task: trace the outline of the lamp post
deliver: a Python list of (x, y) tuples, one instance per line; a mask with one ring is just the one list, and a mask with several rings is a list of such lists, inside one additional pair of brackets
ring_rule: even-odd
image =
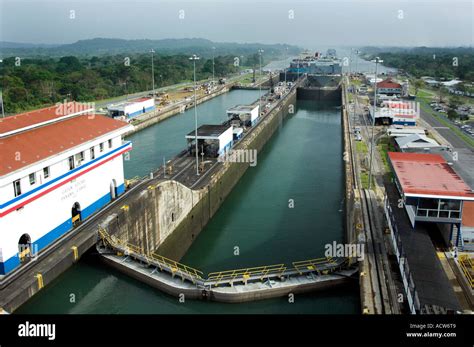
[(374, 88), (374, 99), (373, 110), (372, 119), (371, 140), (369, 166), (369, 174), (368, 189), (370, 190), (371, 186), (372, 172), (373, 154), (374, 140), (374, 136), (375, 118), (376, 114), (377, 94), (377, 72), (378, 64), (383, 62), (384, 61), (377, 57), (371, 62), (375, 62), (375, 67)]
[[(1, 100), (2, 114), (2, 118), (5, 118), (4, 108), (3, 95), (3, 84), (2, 86), (2, 90), (0, 92)], [(3, 61), (4, 60), (0, 59), (0, 63), (3, 63)]]
[[(286, 91), (287, 83), (287, 69), (285, 65), (285, 76), (284, 74), (285, 78), (284, 76), (285, 80), (285, 89)], [(288, 47), (286, 47), (285, 61), (288, 57)], [(286, 63), (285, 64), (286, 66)]]
[(199, 161), (198, 152), (197, 125), (197, 109), (196, 82), (196, 61), (200, 58), (195, 54), (189, 58), (193, 62), (194, 80), (194, 106), (195, 126), (195, 147), (196, 167), (196, 173), (199, 177)]
[(261, 99), (261, 94), (262, 76), (262, 55), (264, 52), (263, 48), (258, 50), (259, 55), (260, 71), (260, 75), (259, 92), (259, 110), (260, 114), (262, 112)]
[(213, 52), (212, 61), (212, 80), (214, 86), (215, 83), (215, 61), (214, 63), (215, 53), (216, 47), (212, 47)]
[(360, 53), (359, 49), (358, 51), (357, 49), (355, 52), (356, 54), (356, 58), (355, 56), (356, 62), (356, 66), (355, 71), (356, 69), (355, 73), (358, 73), (358, 59), (359, 61), (358, 57)]
[(154, 49), (151, 49), (150, 51), (151, 55), (151, 59), (152, 73), (152, 84), (153, 98), (155, 95), (155, 91), (154, 74), (154, 53), (155, 53)]

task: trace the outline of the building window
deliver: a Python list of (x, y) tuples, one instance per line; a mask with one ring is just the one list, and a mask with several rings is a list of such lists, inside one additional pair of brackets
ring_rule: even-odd
[(104, 148), (104, 143), (100, 143), (99, 146), (100, 152), (103, 152)]
[(90, 149), (90, 154), (91, 160), (95, 159), (95, 148), (93, 147), (91, 148)]
[(111, 148), (112, 148), (112, 139), (109, 139), (108, 142), (108, 147)]
[(29, 173), (29, 179), (30, 185), (34, 185), (36, 182), (36, 175), (35, 173), (31, 173), (30, 175)]
[(20, 180), (17, 180), (13, 182), (14, 190), (15, 197), (19, 196), (20, 194), (21, 196), (21, 185)]
[(75, 168), (74, 157), (72, 156), (70, 156), (68, 160), (69, 164), (69, 170), (73, 170)]
[(45, 167), (44, 169), (43, 167), (43, 172), (44, 178), (48, 178), (50, 175), (50, 169), (49, 167)]
[(76, 159), (77, 164), (80, 165), (81, 165), (84, 160), (84, 153), (83, 151), (78, 153), (77, 153), (75, 157)]

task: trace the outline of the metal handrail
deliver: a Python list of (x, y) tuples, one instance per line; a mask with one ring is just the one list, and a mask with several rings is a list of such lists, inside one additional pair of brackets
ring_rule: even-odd
[(221, 271), (208, 273), (207, 279), (203, 279), (203, 272), (194, 268), (165, 257), (156, 253), (145, 254), (143, 248), (124, 241), (117, 237), (108, 233), (103, 227), (99, 226), (98, 230), (99, 236), (105, 243), (126, 255), (146, 262), (150, 265), (155, 266), (161, 270), (168, 272), (173, 276), (178, 275), (184, 280), (186, 279), (195, 284), (198, 282), (203, 285), (214, 286), (225, 283), (232, 284), (237, 281), (241, 281), (246, 284), (250, 280), (258, 280), (262, 281), (275, 277), (280, 277), (286, 274), (294, 271), (300, 274), (317, 271), (316, 272), (325, 274), (336, 270), (348, 263), (348, 258), (339, 258), (339, 261), (330, 257), (313, 259), (293, 262), (293, 268), (289, 269), (285, 264), (278, 264)]
[(260, 280), (263, 280), (272, 276), (282, 275), (287, 269), (285, 264), (275, 264), (277, 265), (262, 266), (256, 267), (222, 271), (209, 273), (206, 282), (210, 282), (215, 285), (224, 282), (228, 283), (241, 280), (245, 282), (252, 278), (256, 278)]

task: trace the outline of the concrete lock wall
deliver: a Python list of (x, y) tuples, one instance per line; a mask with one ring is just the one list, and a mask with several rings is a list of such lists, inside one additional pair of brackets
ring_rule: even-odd
[[(182, 258), (194, 240), (210, 219), (217, 211), (227, 196), (243, 175), (249, 166), (249, 163), (223, 163), (223, 167), (211, 181), (207, 187), (201, 190), (202, 196), (180, 224), (172, 231), (164, 242), (158, 248), (156, 252), (166, 257), (177, 260)], [(267, 118), (257, 125), (256, 129), (234, 148), (236, 149), (252, 149), (261, 150), (285, 118), (289, 111), (289, 105), (295, 105), (296, 101), (296, 92), (288, 98), (288, 99), (281, 107), (270, 114)]]
[[(243, 175), (249, 166), (249, 163), (221, 163), (222, 167), (211, 179), (209, 184), (200, 190), (193, 190), (175, 181), (162, 181), (154, 187), (150, 187), (113, 218), (108, 221), (107, 225), (103, 225), (111, 235), (115, 235), (128, 242), (143, 249), (147, 253), (155, 252), (166, 257), (176, 260), (180, 260), (204, 227), (217, 211), (227, 196)], [(296, 101), (296, 91), (278, 108), (274, 110), (263, 120), (254, 129), (243, 141), (236, 145), (235, 149), (252, 149), (261, 150), (265, 144), (271, 137), (288, 113), (290, 104), (295, 105)]]
[(324, 89), (316, 87), (310, 88), (312, 87), (306, 88), (298, 88), (297, 97), (298, 99), (305, 100), (321, 101), (328, 102), (332, 102), (340, 104), (341, 96), (341, 88), (332, 88)]

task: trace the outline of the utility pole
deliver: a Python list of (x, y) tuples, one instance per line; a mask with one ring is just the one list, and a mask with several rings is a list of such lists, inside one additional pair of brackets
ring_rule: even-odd
[[(5, 118), (4, 108), (3, 95), (3, 86), (2, 84), (2, 89), (0, 93), (1, 99), (2, 114), (2, 118)], [(3, 63), (3, 60), (1, 59), (0, 58), (0, 63), (4, 64)]]
[(262, 97), (261, 93), (262, 79), (262, 55), (264, 52), (263, 48), (258, 50), (259, 56), (260, 70), (260, 74), (259, 91), (259, 110), (260, 114), (262, 111), (262, 107), (261, 103), (262, 103), (261, 97)]
[(196, 82), (196, 61), (200, 59), (199, 58), (196, 54), (192, 55), (189, 59), (193, 61), (194, 79), (194, 106), (195, 126), (195, 147), (196, 167), (196, 175), (199, 176), (199, 166), (198, 147), (198, 141), (197, 134), (198, 136), (197, 117), (197, 98), (196, 91), (197, 87)]
[(214, 85), (215, 83), (215, 61), (214, 63), (215, 51), (216, 47), (212, 47), (213, 52), (212, 63), (212, 79)]
[(372, 119), (371, 140), (369, 166), (369, 172), (368, 189), (369, 191), (371, 187), (372, 173), (373, 154), (374, 142), (374, 136), (375, 118), (376, 114), (377, 96), (377, 68), (379, 63), (383, 63), (383, 59), (382, 61), (379, 57), (377, 57), (371, 62), (375, 62), (375, 68), (374, 89), (374, 101)]
[(154, 53), (155, 53), (154, 49), (151, 49), (150, 51), (151, 55), (151, 59), (152, 73), (152, 83), (153, 97), (155, 97), (155, 91), (154, 74)]

